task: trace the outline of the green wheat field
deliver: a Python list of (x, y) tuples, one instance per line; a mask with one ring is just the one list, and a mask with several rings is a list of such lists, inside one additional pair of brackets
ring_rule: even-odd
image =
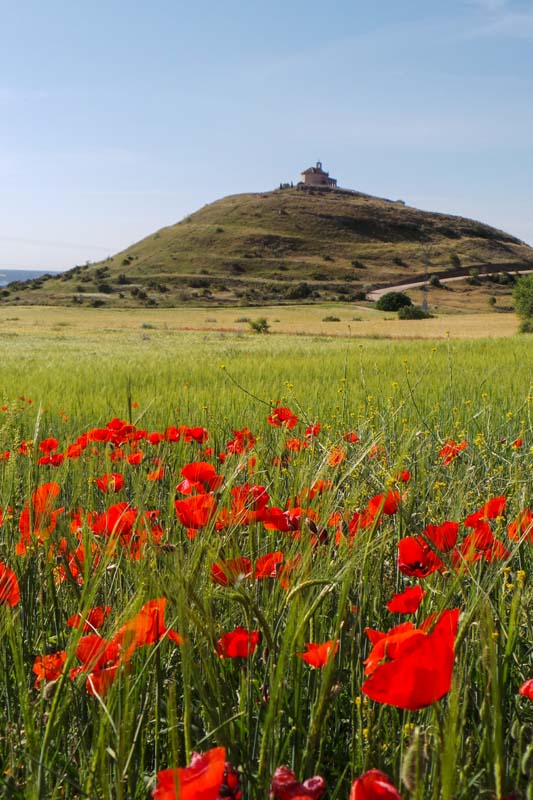
[[(0, 420), (0, 631), (0, 796), (17, 800), (183, 798), (286, 798), (455, 800), (533, 798), (532, 608), (533, 398), (530, 337), (406, 341), (158, 329), (154, 325), (119, 330), (40, 328), (38, 323), (16, 334), (2, 328)], [(221, 753), (226, 766), (206, 789), (195, 772), (165, 772), (189, 765), (194, 753)], [(293, 789), (278, 788), (281, 766), (292, 772)], [(389, 601), (409, 588), (418, 601), (406, 609), (404, 600)], [(388, 776), (378, 795), (371, 769)]]

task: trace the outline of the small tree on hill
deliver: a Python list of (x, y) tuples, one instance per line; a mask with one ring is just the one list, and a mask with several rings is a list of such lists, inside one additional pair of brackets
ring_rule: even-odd
[(388, 292), (378, 299), (376, 303), (376, 309), (383, 311), (397, 311), (403, 307), (413, 305), (411, 300), (404, 292)]
[(521, 327), (521, 332), (530, 332), (533, 327), (533, 275), (529, 275), (520, 277), (515, 285), (513, 292), (515, 303), (515, 311), (522, 320)]

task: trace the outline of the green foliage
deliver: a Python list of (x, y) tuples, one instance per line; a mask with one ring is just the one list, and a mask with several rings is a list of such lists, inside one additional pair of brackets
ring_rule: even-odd
[(533, 333), (533, 318), (524, 318), (520, 324), (519, 331), (522, 333)]
[(518, 279), (513, 290), (513, 294), (516, 312), (523, 320), (529, 320), (533, 319), (533, 275), (524, 275)]
[(398, 311), (400, 308), (412, 305), (412, 301), (405, 293), (392, 291), (393, 292), (388, 292), (379, 298), (376, 303), (376, 309), (383, 311)]
[(292, 300), (303, 299), (307, 299), (312, 293), (312, 289), (310, 285), (306, 282), (302, 282), (291, 287), (286, 291), (285, 296), (288, 299)]
[(425, 311), (421, 306), (414, 305), (410, 305), (401, 307), (398, 311), (398, 318), (404, 320), (414, 320), (427, 319), (432, 316), (429, 312)]
[(265, 317), (260, 317), (248, 322), (252, 331), (259, 334), (265, 334), (269, 332), (270, 328), (268, 321)]

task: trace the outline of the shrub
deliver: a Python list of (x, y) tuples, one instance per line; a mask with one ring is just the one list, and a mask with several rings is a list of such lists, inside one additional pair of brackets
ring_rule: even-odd
[(522, 333), (533, 333), (533, 318), (529, 318), (522, 320), (519, 330)]
[(259, 334), (264, 334), (268, 333), (270, 329), (270, 325), (265, 317), (260, 317), (256, 319), (248, 322), (252, 331)]
[(376, 309), (383, 311), (399, 311), (400, 308), (412, 305), (411, 299), (403, 292), (388, 292), (378, 299), (376, 303)]
[(449, 260), (452, 267), (457, 268), (461, 267), (461, 263), (462, 263), (460, 258), (456, 253), (452, 253), (454, 254), (451, 254)]
[(327, 322), (339, 322), (341, 321), (340, 318), (332, 315), (328, 315), (322, 319), (322, 321)]
[(425, 311), (422, 307), (414, 305), (400, 307), (398, 314), (398, 318), (404, 320), (414, 320), (431, 318), (432, 316), (429, 312)]
[(291, 287), (287, 290), (285, 295), (287, 299), (303, 299), (308, 297), (311, 295), (312, 291), (311, 287), (305, 282), (303, 282)]
[(442, 288), (442, 285), (439, 278), (437, 274), (432, 274), (429, 279), (429, 285), (435, 288)]

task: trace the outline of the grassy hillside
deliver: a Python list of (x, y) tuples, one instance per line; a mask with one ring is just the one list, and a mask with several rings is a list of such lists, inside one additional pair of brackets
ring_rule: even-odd
[(302, 301), (361, 300), (369, 289), (422, 276), (427, 264), (430, 273), (449, 274), (451, 270), (510, 271), (533, 265), (533, 249), (506, 233), (465, 218), (421, 211), (407, 206), (401, 201), (395, 202), (347, 191), (293, 188), (263, 193), (230, 196), (208, 205), (174, 225), (162, 229), (103, 262), (74, 268), (58, 277), (45, 277), (21, 284), (11, 284), (3, 293), (4, 302), (28, 304), (69, 304), (117, 306), (238, 305)]

